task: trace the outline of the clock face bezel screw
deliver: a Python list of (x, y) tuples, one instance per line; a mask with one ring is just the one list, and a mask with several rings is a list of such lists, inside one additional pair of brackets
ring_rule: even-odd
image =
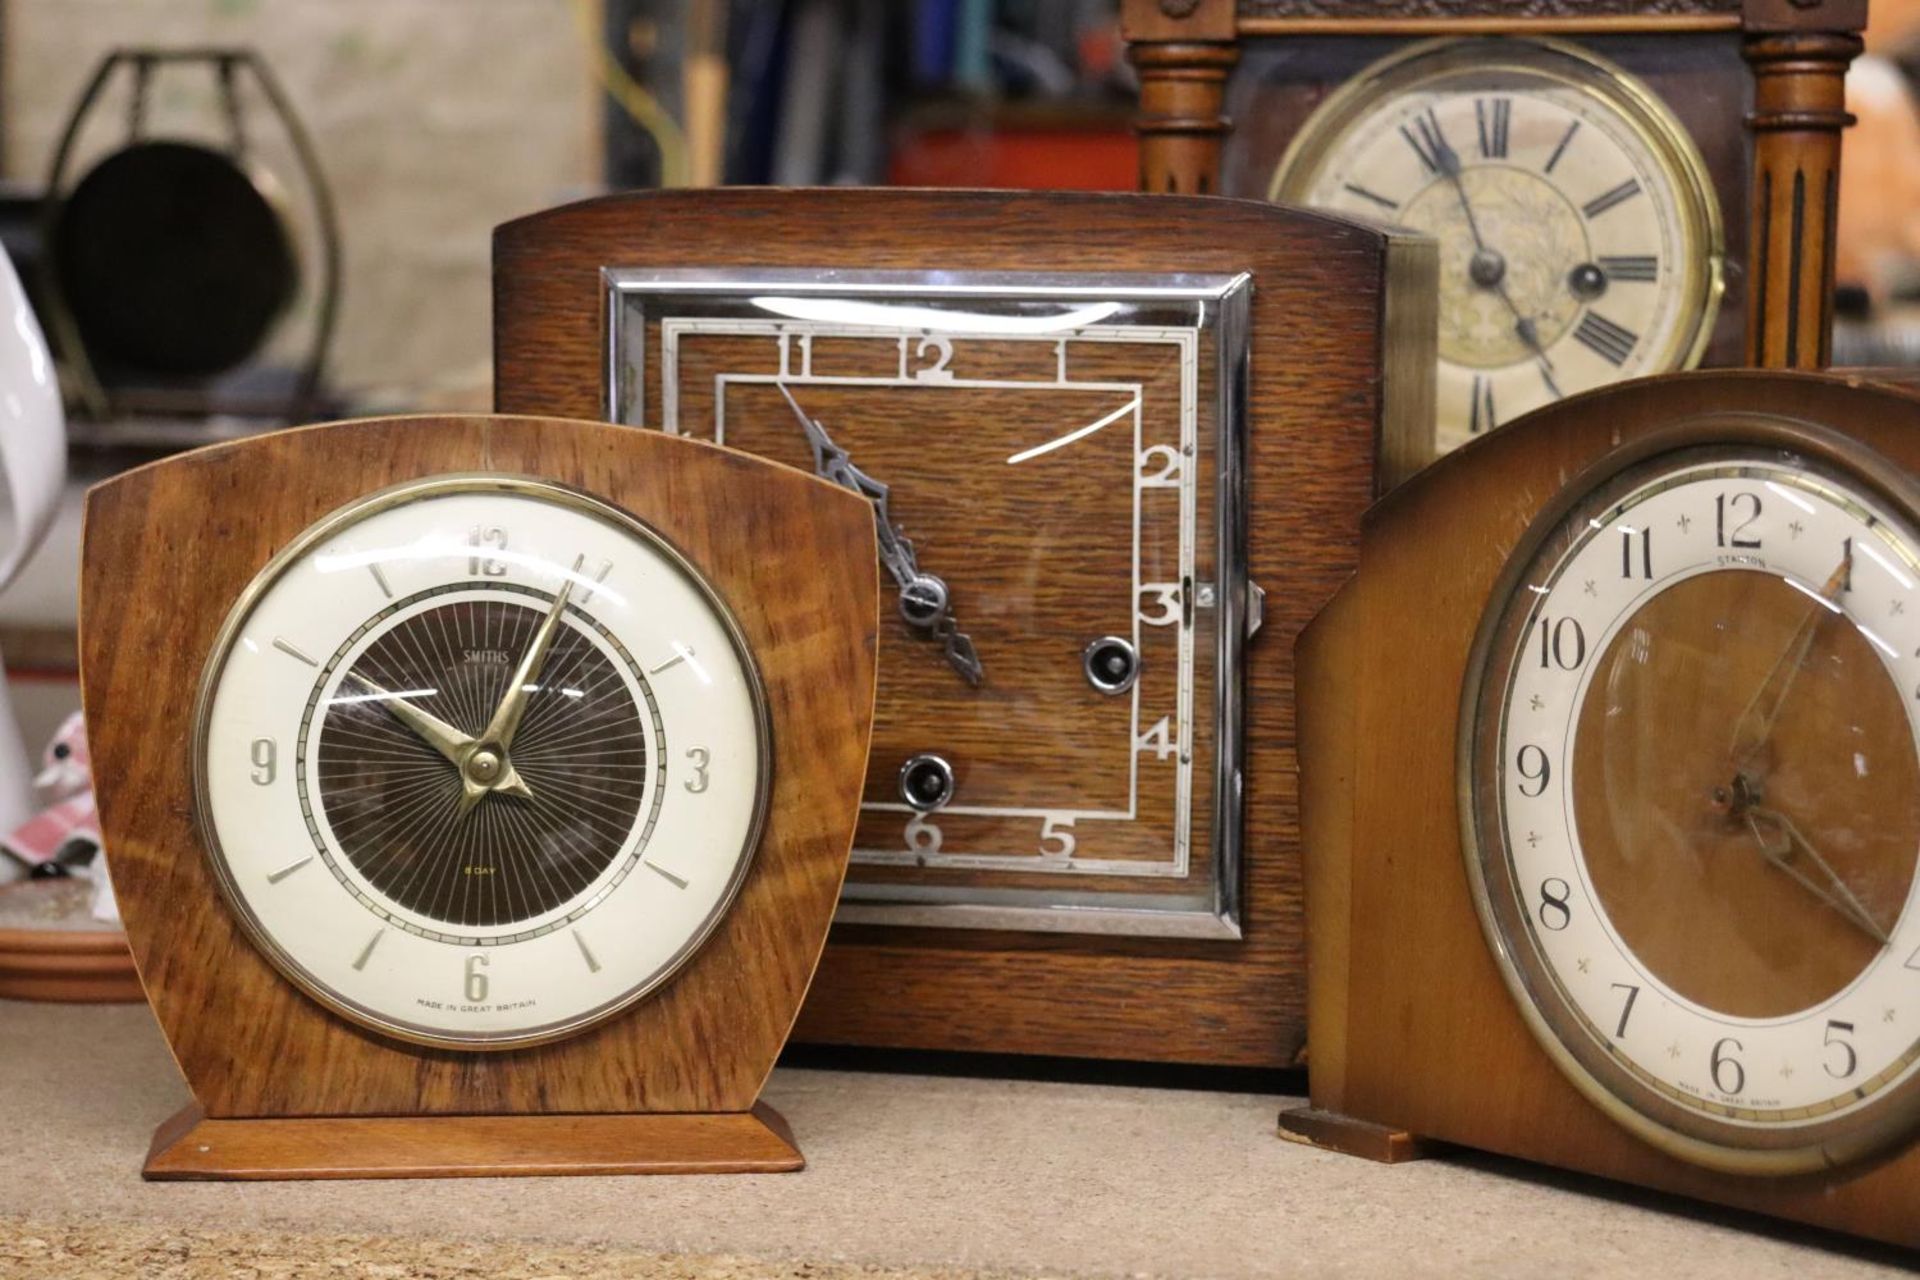
[(945, 807), (952, 799), (956, 789), (955, 772), (947, 760), (936, 754), (924, 752), (910, 757), (902, 764), (898, 777), (898, 788), (901, 799), (911, 809), (920, 814), (933, 813)]

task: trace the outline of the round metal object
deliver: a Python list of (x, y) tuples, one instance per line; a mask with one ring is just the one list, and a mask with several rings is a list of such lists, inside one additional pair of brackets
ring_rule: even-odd
[(1609, 285), (1609, 280), (1604, 270), (1596, 264), (1589, 262), (1575, 267), (1569, 274), (1568, 285), (1574, 296), (1584, 301), (1593, 301), (1605, 294)]
[(254, 355), (297, 292), (299, 274), (294, 245), (267, 180), (220, 151), (194, 143), (150, 140), (107, 155), (75, 186), (62, 204), (53, 229), (52, 257), (60, 288), (90, 358), (105, 373), (205, 378), (230, 369)]
[(1105, 636), (1091, 642), (1083, 652), (1083, 670), (1090, 685), (1100, 693), (1112, 696), (1125, 693), (1132, 689), (1138, 679), (1140, 664), (1137, 651), (1131, 642), (1119, 636)]
[(949, 598), (948, 588), (941, 578), (930, 574), (922, 574), (915, 577), (902, 589), (899, 599), (899, 607), (902, 615), (911, 625), (921, 628), (931, 627), (947, 614)]
[(953, 769), (945, 759), (933, 753), (921, 753), (909, 758), (902, 766), (899, 776), (899, 791), (903, 801), (918, 813), (929, 813), (941, 809), (952, 799), (956, 783)]
[(1474, 283), (1483, 288), (1497, 287), (1505, 277), (1507, 266), (1505, 258), (1498, 252), (1490, 249), (1480, 249), (1473, 255), (1469, 265), (1469, 274)]

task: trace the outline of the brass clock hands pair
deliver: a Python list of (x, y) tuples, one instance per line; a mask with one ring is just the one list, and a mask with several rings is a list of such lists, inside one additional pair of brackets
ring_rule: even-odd
[(893, 522), (889, 507), (890, 486), (877, 480), (852, 463), (847, 451), (834, 442), (823, 426), (802, 409), (783, 381), (776, 384), (803, 428), (813, 453), (816, 475), (868, 498), (875, 507), (880, 559), (897, 584), (899, 612), (910, 625), (930, 639), (940, 642), (947, 662), (969, 686), (978, 686), (983, 678), (983, 669), (972, 639), (959, 629), (952, 613), (950, 594), (943, 579), (919, 569), (914, 546)]
[[(1890, 944), (1890, 937), (1830, 863), (1785, 814), (1761, 804), (1772, 732), (1813, 644), (1828, 619), (1839, 613), (1838, 598), (1851, 580), (1852, 546), (1849, 540), (1842, 562), (1836, 567), (1789, 642), (1735, 723), (1729, 758), (1736, 771), (1727, 806), (1733, 815), (1743, 820), (1764, 859), (1881, 945)], [(1808, 875), (1797, 863), (1802, 856), (1818, 872), (1818, 879)]]
[(509, 684), (486, 727), (478, 737), (466, 734), (445, 721), (355, 671), (352, 677), (390, 714), (456, 767), (463, 783), (458, 812), (463, 817), (490, 792), (530, 799), (533, 794), (513, 766), (508, 752), (525, 711), (528, 691), (537, 681), (551, 649), (571, 594), (573, 579), (567, 577), (511, 677)]

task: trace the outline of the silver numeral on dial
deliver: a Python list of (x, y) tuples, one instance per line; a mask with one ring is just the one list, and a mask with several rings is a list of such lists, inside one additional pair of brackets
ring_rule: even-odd
[(687, 792), (697, 794), (707, 791), (710, 781), (709, 773), (710, 753), (708, 749), (700, 747), (692, 747), (687, 750), (686, 757), (691, 763), (692, 776), (686, 779), (683, 785)]
[(484, 549), (504, 551), (509, 543), (506, 531), (498, 526), (484, 527), (476, 525), (469, 530), (468, 545), (475, 550), (469, 557), (468, 575), (497, 577), (506, 575), (507, 567), (504, 561), (496, 557), (483, 554)]
[(468, 1003), (480, 1003), (487, 999), (490, 985), (488, 976), (484, 971), (490, 964), (489, 958), (484, 954), (475, 954), (468, 957), (465, 966), (464, 994)]
[(1136, 740), (1136, 751), (1153, 753), (1157, 759), (1164, 760), (1171, 758), (1177, 749), (1171, 729), (1171, 717), (1163, 717), (1155, 726)]
[(1176, 450), (1169, 445), (1152, 445), (1140, 453), (1138, 461), (1139, 473), (1138, 484), (1140, 488), (1178, 487), (1181, 482), (1181, 459)]
[(1072, 829), (1074, 821), (1073, 816), (1049, 815), (1043, 821), (1040, 838), (1040, 851), (1043, 856), (1062, 858), (1072, 858), (1076, 848), (1076, 840)]
[(939, 852), (942, 844), (942, 831), (925, 814), (917, 814), (906, 823), (904, 831), (908, 851), (920, 854), (934, 854)]
[(252, 765), (251, 778), (256, 785), (265, 787), (272, 784), (277, 776), (277, 744), (272, 737), (259, 737), (251, 742), (250, 755)]
[(1151, 596), (1158, 610), (1153, 612), (1143, 610), (1140, 614), (1140, 622), (1152, 626), (1166, 626), (1176, 624), (1181, 618), (1181, 586), (1177, 583), (1143, 584), (1140, 589), (1141, 596)]

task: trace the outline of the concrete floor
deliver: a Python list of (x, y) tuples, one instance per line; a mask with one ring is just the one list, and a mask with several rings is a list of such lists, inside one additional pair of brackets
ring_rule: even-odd
[(145, 1007), (60, 1007), (0, 1002), (0, 1272), (21, 1279), (70, 1275), (307, 1275), (812, 1277), (1004, 1274), (1249, 1277), (1340, 1276), (1685, 1277), (1689, 1279), (1896, 1275), (1902, 1255), (1492, 1159), (1466, 1156), (1388, 1167), (1290, 1145), (1273, 1136), (1278, 1096), (809, 1070), (777, 1071), (766, 1095), (787, 1117), (812, 1164), (802, 1175), (706, 1178), (469, 1180), (403, 1183), (146, 1184), (137, 1175), (153, 1127), (186, 1102), (186, 1090)]

